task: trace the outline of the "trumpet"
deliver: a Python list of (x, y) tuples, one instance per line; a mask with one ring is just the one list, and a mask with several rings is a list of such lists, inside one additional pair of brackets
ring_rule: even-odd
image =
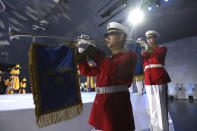
[[(72, 36), (74, 37), (62, 36), (51, 35), (37, 34), (28, 33), (20, 32), (15, 30), (10, 27), (9, 28), (9, 39), (12, 40), (16, 38), (23, 37), (31, 37), (33, 40), (34, 42), (35, 38), (51, 38), (60, 39), (67, 40), (71, 41), (76, 42), (81, 39), (85, 39), (83, 37), (79, 37), (79, 36), (76, 37)], [(106, 42), (106, 40), (100, 40), (100, 41), (92, 39), (89, 39), (89, 35), (88, 37), (86, 37), (88, 41), (92, 42), (90, 43), (95, 43), (99, 45), (100, 44), (105, 44)], [(128, 44), (137, 44), (139, 43), (135, 40), (131, 39), (127, 39), (126, 42)]]
[(38, 34), (40, 35), (36, 34), (28, 33), (20, 32), (15, 30), (10, 27), (9, 28), (9, 34), (10, 40), (11, 40), (18, 37), (29, 37), (36, 38), (34, 37), (45, 38), (52, 38), (63, 39), (72, 40), (77, 38), (75, 37), (70, 37), (62, 36), (48, 35)]

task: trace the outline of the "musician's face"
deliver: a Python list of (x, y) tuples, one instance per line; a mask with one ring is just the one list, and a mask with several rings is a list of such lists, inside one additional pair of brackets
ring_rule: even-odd
[(154, 36), (150, 37), (149, 38), (148, 36), (147, 41), (150, 46), (157, 44), (157, 40), (158, 38)]
[(122, 39), (121, 35), (117, 34), (109, 34), (107, 37), (107, 44), (108, 48), (114, 50), (112, 49), (116, 49), (121, 48), (121, 43)]

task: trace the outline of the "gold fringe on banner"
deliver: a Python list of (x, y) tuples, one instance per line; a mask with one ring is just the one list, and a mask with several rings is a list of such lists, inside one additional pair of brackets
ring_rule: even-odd
[(133, 78), (133, 82), (143, 81), (144, 79), (144, 74), (142, 74), (140, 75), (134, 76)]
[[(37, 63), (37, 53), (36, 48), (38, 45), (41, 46), (59, 46), (66, 45), (71, 47), (74, 49), (75, 61), (76, 63), (76, 49), (73, 42), (68, 43), (56, 45), (51, 45), (35, 43), (32, 43), (31, 47), (29, 51), (29, 67), (31, 83), (31, 90), (32, 90), (35, 107), (36, 123), (37, 124), (39, 128), (45, 127), (62, 121), (68, 120), (80, 114), (83, 110), (83, 106), (81, 98), (79, 83), (77, 85), (78, 94), (79, 102), (75, 103), (75, 104), (60, 108), (60, 109), (51, 110), (43, 113), (42, 110), (42, 106), (40, 93), (38, 79)], [(77, 73), (77, 83), (79, 80), (78, 74)], [(76, 69), (77, 71), (77, 68)]]

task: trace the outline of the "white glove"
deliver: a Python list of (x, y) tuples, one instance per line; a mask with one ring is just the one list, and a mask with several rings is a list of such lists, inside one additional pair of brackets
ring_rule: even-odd
[(80, 35), (82, 36), (78, 37), (77, 42), (78, 51), (79, 53), (83, 53), (86, 49), (87, 47), (91, 45), (96, 46), (92, 43), (94, 42), (89, 40), (89, 36), (87, 35)]
[(89, 36), (84, 34), (83, 34), (79, 37), (77, 38), (80, 39), (89, 40)]
[(141, 47), (147, 48), (148, 44), (142, 39), (144, 38), (138, 38), (137, 41), (137, 43), (139, 43)]

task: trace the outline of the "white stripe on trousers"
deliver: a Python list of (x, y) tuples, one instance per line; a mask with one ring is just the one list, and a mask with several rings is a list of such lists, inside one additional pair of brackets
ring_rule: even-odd
[(163, 84), (161, 85), (145, 85), (147, 95), (149, 104), (150, 111), (151, 127), (152, 131), (169, 131), (168, 115), (167, 104), (167, 84)]

